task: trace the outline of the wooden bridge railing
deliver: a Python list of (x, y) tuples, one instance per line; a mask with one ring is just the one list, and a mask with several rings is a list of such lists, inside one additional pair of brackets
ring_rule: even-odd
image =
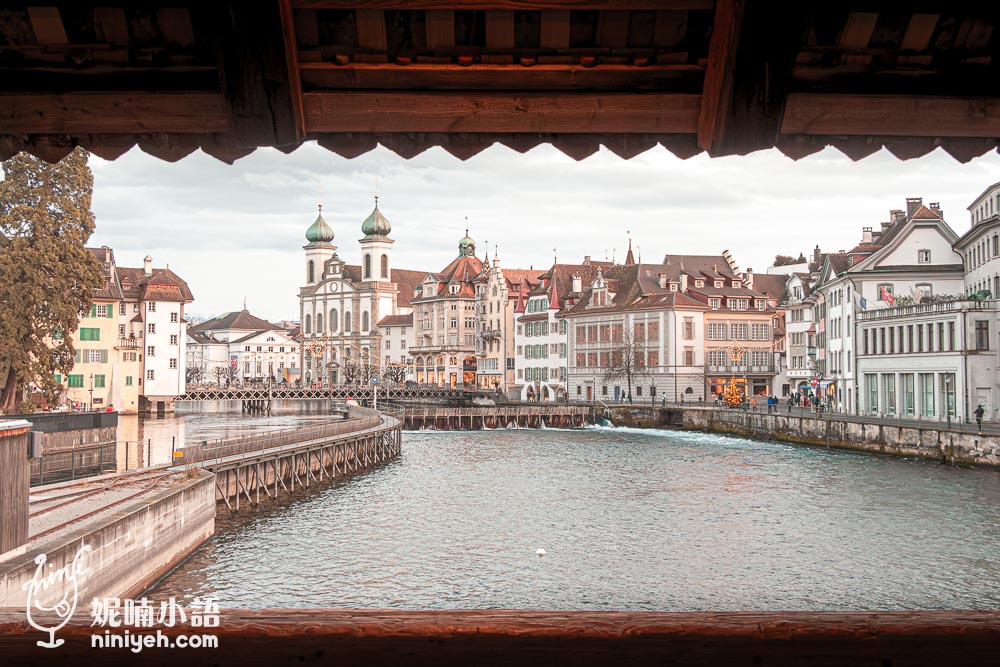
[(208, 444), (191, 445), (177, 451), (182, 456), (175, 456), (175, 463), (194, 463), (209, 459), (214, 459), (303, 442), (342, 435), (374, 427), (382, 423), (378, 411), (351, 405), (348, 419), (315, 426), (297, 428), (265, 433), (258, 433)]

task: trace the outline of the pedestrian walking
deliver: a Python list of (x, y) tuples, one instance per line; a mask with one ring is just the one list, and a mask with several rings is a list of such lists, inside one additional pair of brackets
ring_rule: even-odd
[(787, 410), (788, 414), (790, 414), (794, 403), (794, 396), (790, 393), (787, 400)]
[(981, 434), (982, 430), (982, 426), (983, 418), (985, 412), (983, 404), (979, 404), (974, 412), (976, 420), (978, 430)]

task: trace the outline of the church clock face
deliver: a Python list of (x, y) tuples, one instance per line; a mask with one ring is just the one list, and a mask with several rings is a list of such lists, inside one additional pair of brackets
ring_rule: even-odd
[(339, 288), (338, 283), (334, 282), (329, 285), (330, 292), (337, 292)]

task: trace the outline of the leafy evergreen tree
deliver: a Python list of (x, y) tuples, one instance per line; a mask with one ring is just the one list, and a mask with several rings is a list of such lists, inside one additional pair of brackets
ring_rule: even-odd
[(75, 352), (71, 336), (76, 331), (81, 313), (90, 308), (93, 290), (100, 287), (104, 279), (100, 262), (84, 247), (94, 229), (94, 217), (91, 208), (93, 177), (86, 152), (78, 148), (57, 164), (49, 164), (24, 152), (2, 163), (5, 178), (0, 183), (0, 382), (0, 411), (11, 412), (17, 408), (27, 386), (35, 385), (52, 398), (59, 390), (53, 377), (54, 373), (66, 374), (72, 369)]

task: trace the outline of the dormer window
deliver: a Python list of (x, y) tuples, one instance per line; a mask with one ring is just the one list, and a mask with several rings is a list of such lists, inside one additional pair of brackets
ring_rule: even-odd
[(669, 286), (669, 291), (672, 292), (677, 292), (679, 287), (677, 283), (671, 282)]
[(449, 286), (449, 293), (452, 294), (458, 294), (460, 287), (458, 284), (452, 284), (450, 285)]
[(757, 310), (762, 311), (766, 309), (767, 304), (766, 300), (762, 299), (757, 299), (756, 302)]
[(716, 310), (720, 309), (721, 303), (721, 299), (717, 297), (710, 297), (709, 302), (711, 309)]
[(740, 281), (735, 280), (733, 281), (732, 282), (732, 287), (735, 288), (739, 288), (742, 286), (741, 285)]
[(704, 280), (695, 280), (695, 287), (699, 288), (703, 288), (704, 286)]
[(714, 283), (714, 287), (717, 288), (723, 288), (724, 286), (724, 281), (718, 280), (717, 279)]

